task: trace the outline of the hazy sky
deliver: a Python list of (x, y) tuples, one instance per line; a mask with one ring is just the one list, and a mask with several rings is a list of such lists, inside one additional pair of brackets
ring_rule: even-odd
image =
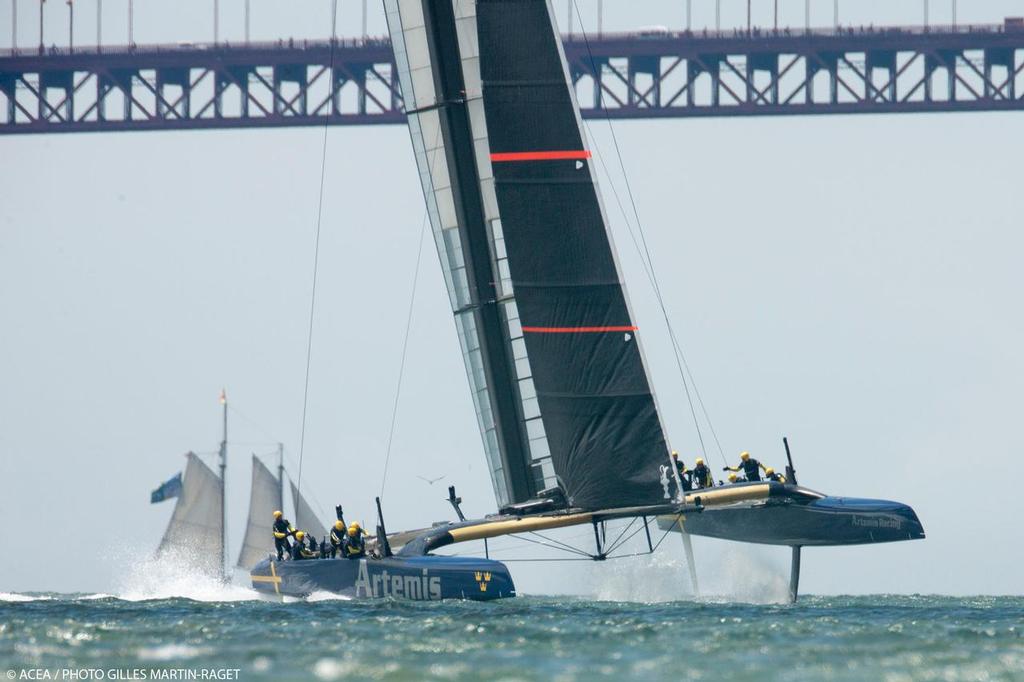
[[(810, 592), (1021, 593), (1020, 467), (1024, 332), (1020, 161), (1024, 119), (1019, 113), (635, 121), (614, 126), (670, 313), (728, 456), (745, 449), (770, 464), (782, 465), (781, 436), (789, 434), (802, 484), (830, 493), (896, 499), (915, 506), (929, 537), (917, 543), (805, 551), (803, 589)], [(147, 555), (156, 547), (172, 505), (148, 505), (149, 491), (184, 465), (183, 451), (213, 452), (220, 438), (219, 389), (225, 386), (234, 407), (228, 482), (232, 548), (241, 541), (251, 452), (268, 453), (282, 440), (293, 463), (298, 459), (310, 283), (322, 129), (10, 136), (0, 139), (0, 506), (0, 545), (13, 555), (0, 572), (0, 590), (117, 590), (125, 554)], [(424, 206), (406, 130), (395, 127), (330, 128), (303, 482), (325, 513), (342, 501), (352, 517), (372, 521), (372, 502), (379, 489)], [(392, 530), (450, 517), (443, 486), (456, 483), (471, 515), (493, 512), (494, 502), (437, 256), (426, 241), (385, 501)], [(696, 440), (656, 301), (604, 180), (605, 200), (670, 438), (687, 460), (696, 454)], [(662, 585), (680, 579), (677, 541), (658, 566), (514, 566), (522, 590), (599, 592), (617, 580)], [(698, 564), (736, 584), (785, 576), (784, 551), (697, 539)], [(136, 2), (136, 42), (206, 39), (209, 2), (188, 2), (180, 10)], [(309, 2), (307, 15), (253, 0), (253, 36), (324, 35), (329, 2)], [(605, 7), (607, 29), (682, 23), (682, 2), (610, 2)], [(921, 20), (921, 2), (843, 2), (844, 22), (911, 23)], [(1018, 2), (960, 2), (961, 21), (994, 21), (1022, 11)], [(107, 1), (105, 38), (123, 42), (123, 6)], [(35, 43), (37, 6), (22, 0), (19, 42)], [(222, 33), (240, 35), (240, 1), (223, 0)], [(47, 2), (48, 34), (65, 36), (66, 5)], [(593, 146), (609, 163), (613, 157), (607, 124), (592, 121)], [(85, 36), (94, 36), (94, 4), (76, 1)], [(0, 46), (9, 45), (10, 0), (0, 0)], [(340, 33), (353, 34), (357, 2), (345, 1)], [(738, 23), (745, 3), (723, 2), (726, 26)], [(802, 2), (782, 1), (789, 23), (802, 24)], [(711, 22), (713, 2), (697, 0), (695, 24)], [(371, 33), (383, 32), (382, 11), (371, 1)], [(831, 22), (831, 3), (814, 2), (819, 24)], [(932, 2), (935, 22), (948, 18), (948, 3)], [(432, 487), (416, 477), (446, 475)]]

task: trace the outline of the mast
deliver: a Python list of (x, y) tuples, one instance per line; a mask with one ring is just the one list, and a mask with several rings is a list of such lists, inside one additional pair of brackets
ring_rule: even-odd
[(407, 106), (424, 108), (432, 122), (433, 132), (426, 144), (440, 147), (436, 153), (446, 166), (446, 191), (454, 225), (451, 230), (435, 228), (443, 263), (454, 264), (450, 295), (476, 406), (492, 478), (500, 481), (496, 490), (499, 506), (530, 498), (537, 490), (531, 478), (529, 439), (522, 412), (522, 399), (511, 341), (507, 338), (509, 323), (502, 302), (504, 292), (495, 285), (501, 278), (493, 271), (487, 213), (476, 162), (459, 47), (456, 18), (452, 3), (423, 0), (417, 13), (421, 11), (426, 54), (421, 56), (433, 64), (432, 96), (422, 103), (408, 97)]
[(284, 448), (283, 443), (278, 443), (278, 500), (277, 509), (283, 512), (284, 504), (284, 476), (283, 453)]
[(221, 502), (221, 523), (220, 534), (221, 544), (220, 571), (222, 580), (226, 582), (227, 578), (226, 567), (226, 480), (225, 476), (226, 468), (227, 444), (228, 409), (226, 393), (223, 388), (220, 395), (223, 414), (223, 421), (222, 440), (220, 444), (219, 455), (220, 486)]

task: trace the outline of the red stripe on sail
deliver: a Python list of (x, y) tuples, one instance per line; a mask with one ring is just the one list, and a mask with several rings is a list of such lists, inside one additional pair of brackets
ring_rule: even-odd
[(596, 326), (574, 327), (535, 327), (523, 326), (521, 331), (532, 333), (592, 333), (615, 332), (629, 332), (638, 330), (636, 326)]
[(491, 153), (490, 158), (492, 162), (532, 161), (549, 160), (580, 160), (592, 158), (590, 150), (566, 150), (562, 151), (545, 151)]

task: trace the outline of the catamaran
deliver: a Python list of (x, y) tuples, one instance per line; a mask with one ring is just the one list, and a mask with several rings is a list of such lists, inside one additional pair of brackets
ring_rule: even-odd
[(278, 562), (268, 557), (251, 570), (253, 588), (269, 593), (301, 596), (322, 589), (357, 597), (494, 599), (515, 596), (515, 585), (505, 564), (489, 559), (438, 555), (435, 550), (457, 543), (580, 525), (593, 525), (596, 561), (614, 557), (619, 545), (604, 533), (607, 521), (631, 518), (645, 533), (652, 552), (650, 527), (747, 542), (789, 545), (794, 548), (790, 595), (796, 599), (801, 546), (896, 541), (925, 536), (914, 510), (900, 503), (829, 497), (797, 485), (792, 465), (787, 482), (750, 483), (682, 493), (644, 361), (640, 335), (624, 289), (564, 54), (548, 0), (384, 0), (413, 147), (435, 242), (442, 265), (499, 512), (484, 519), (464, 520), (453, 488), (449, 492), (460, 521), (389, 537), (378, 509), (377, 559)]

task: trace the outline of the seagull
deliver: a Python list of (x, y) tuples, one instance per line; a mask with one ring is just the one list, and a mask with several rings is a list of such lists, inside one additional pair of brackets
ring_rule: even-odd
[(436, 482), (446, 477), (443, 475), (438, 477), (431, 479), (421, 476), (416, 477), (426, 482), (430, 485), (432, 485)]

